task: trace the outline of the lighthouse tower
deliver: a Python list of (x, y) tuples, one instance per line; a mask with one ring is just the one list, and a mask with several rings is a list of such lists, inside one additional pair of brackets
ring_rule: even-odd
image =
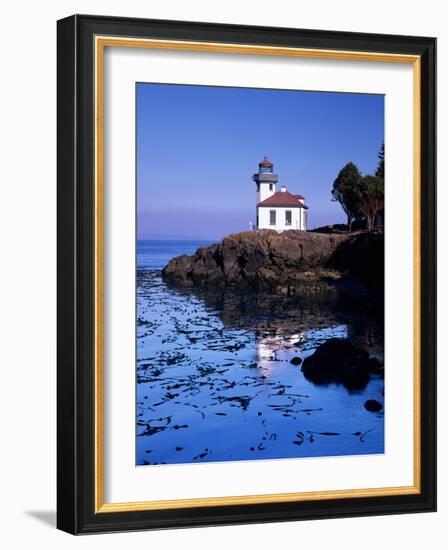
[(278, 175), (273, 173), (273, 163), (265, 157), (259, 164), (259, 172), (253, 175), (252, 179), (256, 182), (256, 204), (258, 204), (276, 193), (276, 184), (278, 181)]
[(303, 196), (298, 194), (293, 194), (288, 191), (285, 185), (281, 186), (280, 191), (276, 192), (276, 185), (278, 181), (278, 175), (273, 173), (273, 163), (265, 157), (259, 164), (259, 172), (253, 175), (252, 179), (256, 184), (256, 212), (257, 216), (256, 229), (269, 229), (281, 232), (291, 229), (298, 230), (307, 230), (308, 207)]

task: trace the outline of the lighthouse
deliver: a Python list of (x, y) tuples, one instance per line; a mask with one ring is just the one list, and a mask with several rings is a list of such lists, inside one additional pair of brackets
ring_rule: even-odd
[(263, 160), (259, 162), (259, 169), (258, 173), (253, 174), (252, 178), (256, 185), (256, 199), (257, 221), (256, 225), (257, 229), (271, 229), (281, 232), (290, 229), (303, 230), (307, 230), (308, 207), (303, 196), (299, 194), (293, 194), (288, 191), (285, 185), (281, 186), (280, 191), (277, 192), (276, 187), (278, 180), (278, 175), (273, 172), (274, 164), (265, 156)]
[(278, 175), (273, 173), (273, 163), (265, 156), (263, 160), (259, 164), (259, 171), (252, 176), (256, 184), (256, 205), (269, 197), (275, 194), (276, 190), (276, 185), (278, 181)]

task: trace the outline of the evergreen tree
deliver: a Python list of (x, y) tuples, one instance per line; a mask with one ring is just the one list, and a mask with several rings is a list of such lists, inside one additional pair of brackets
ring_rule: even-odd
[(384, 168), (385, 156), (384, 143), (383, 143), (378, 154), (379, 162), (376, 170), (375, 175), (376, 176), (380, 178), (384, 181)]

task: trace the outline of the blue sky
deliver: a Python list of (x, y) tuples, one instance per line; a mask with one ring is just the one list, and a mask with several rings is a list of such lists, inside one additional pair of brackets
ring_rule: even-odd
[(377, 155), (384, 138), (384, 96), (377, 95), (172, 85), (138, 83), (137, 89), (137, 238), (160, 238), (217, 240), (229, 233), (247, 230), (250, 222), (255, 222), (255, 184), (250, 177), (258, 170), (258, 163), (266, 154), (274, 164), (274, 171), (279, 175), (279, 185), (285, 185), (290, 192), (303, 195), (309, 208), (309, 228), (346, 221), (340, 205), (331, 200), (332, 184), (340, 169), (352, 160), (364, 174), (374, 173), (377, 163)]

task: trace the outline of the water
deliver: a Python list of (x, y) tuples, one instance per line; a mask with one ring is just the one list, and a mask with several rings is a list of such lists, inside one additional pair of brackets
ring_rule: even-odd
[(215, 461), (368, 454), (384, 453), (384, 414), (365, 411), (364, 403), (368, 399), (375, 399), (383, 403), (384, 379), (373, 376), (364, 389), (354, 391), (338, 384), (316, 385), (306, 379), (299, 366), (289, 363), (294, 356), (304, 359), (328, 338), (348, 339), (382, 361), (383, 357), (383, 332), (381, 315), (364, 299), (351, 300), (344, 296), (319, 296), (307, 299), (214, 289), (180, 289), (167, 285), (162, 278), (160, 270), (169, 258), (184, 253), (190, 254), (206, 243), (174, 241), (138, 241), (137, 302), (137, 465)]
[(207, 241), (157, 240), (137, 240), (137, 268), (148, 269), (162, 269), (168, 262), (172, 258), (184, 254), (191, 255), (201, 246), (206, 246), (212, 243)]

